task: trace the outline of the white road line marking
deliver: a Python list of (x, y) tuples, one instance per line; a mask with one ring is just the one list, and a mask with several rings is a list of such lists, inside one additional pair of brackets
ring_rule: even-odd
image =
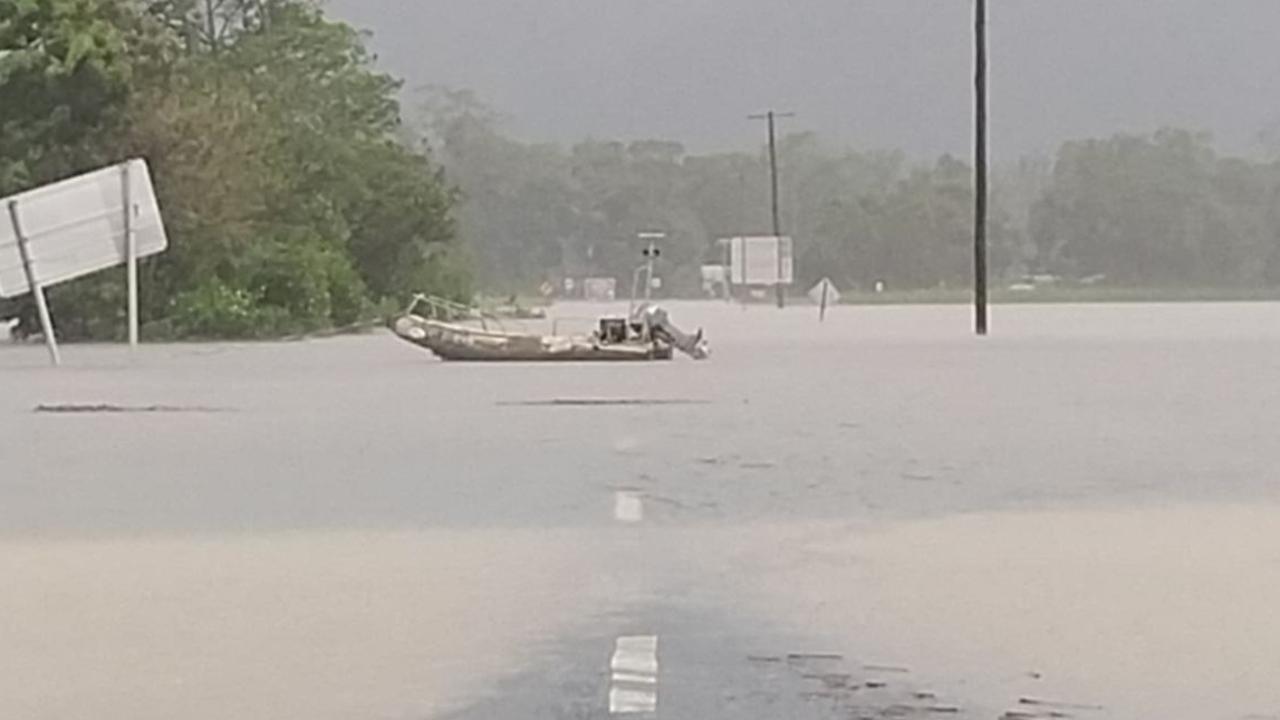
[(657, 681), (656, 676), (650, 675), (616, 672), (612, 674), (612, 681), (615, 683), (629, 683), (636, 684), (655, 685)]
[(636, 523), (643, 520), (643, 503), (640, 495), (634, 492), (619, 491), (615, 493), (614, 514), (616, 520), (626, 523)]
[(657, 670), (656, 648), (657, 644), (657, 636), (623, 636), (616, 639), (614, 654), (611, 659), (611, 670), (636, 673), (656, 674)]
[[(616, 639), (614, 652), (610, 661), (612, 685), (609, 694), (609, 712), (613, 714), (636, 713), (655, 713), (657, 705), (657, 636), (621, 636)], [(619, 683), (653, 686), (649, 688), (620, 687)]]
[(657, 698), (654, 692), (647, 690), (629, 690), (614, 687), (609, 692), (609, 713), (614, 714), (639, 713), (656, 713)]

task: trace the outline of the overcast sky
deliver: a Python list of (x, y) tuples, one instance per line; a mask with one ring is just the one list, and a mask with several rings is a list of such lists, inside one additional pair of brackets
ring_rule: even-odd
[[(971, 25), (969, 0), (357, 0), (328, 0), (333, 14), (371, 32), (383, 67), (415, 84), (433, 83), (470, 88), (511, 118), (508, 130), (527, 139), (571, 141), (585, 137), (676, 139), (696, 150), (754, 149), (764, 129), (744, 116), (771, 106), (799, 114), (785, 128), (812, 130), (857, 147), (900, 147), (917, 156), (968, 152), (970, 127)], [(1177, 125), (1212, 131), (1221, 150), (1240, 154), (1255, 150), (1258, 131), (1280, 119), (1280, 0), (991, 0), (993, 151), (1003, 158), (1054, 149), (1062, 139)]]

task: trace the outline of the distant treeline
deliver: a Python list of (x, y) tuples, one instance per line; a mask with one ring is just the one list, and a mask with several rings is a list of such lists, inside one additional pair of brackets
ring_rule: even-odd
[[(718, 238), (769, 232), (768, 173), (763, 151), (694, 155), (675, 142), (586, 140), (571, 147), (521, 142), (503, 133), (499, 116), (468, 93), (433, 88), (412, 96), (412, 122), (402, 122), (400, 81), (376, 70), (359, 31), (329, 18), (310, 0), (0, 0), (0, 196), (133, 157), (149, 160), (171, 242), (169, 250), (142, 263), (141, 300), (144, 338), (263, 337), (345, 325), (376, 315), (418, 291), (468, 298), (474, 289), (517, 294), (568, 278), (611, 276), (626, 282), (641, 259), (637, 231), (667, 232), (658, 270), (671, 294), (700, 293), (700, 266), (724, 258)], [(1280, 164), (1216, 156), (1206, 136), (1166, 128), (1156, 134), (1067, 142), (1053, 159), (1030, 159), (998, 170), (990, 228), (992, 272), (1010, 285), (1031, 274), (1106, 287), (1268, 288), (1280, 285)], [(948, 290), (971, 282), (972, 171), (964, 160), (947, 156), (923, 165), (893, 151), (853, 151), (800, 132), (780, 138), (783, 229), (796, 239), (798, 282), (803, 288), (827, 275), (843, 289)], [(50, 289), (54, 318), (64, 338), (113, 338), (124, 332), (123, 271), (107, 271)], [(32, 322), (31, 302), (0, 300), (0, 317)]]
[[(314, 2), (295, 0), (0, 0), (0, 196), (135, 156), (149, 160), (171, 242), (169, 251), (142, 263), (141, 301), (144, 337), (246, 337), (276, 335), (350, 323), (418, 290), (466, 297), (470, 291), (456, 248), (452, 210), (454, 195), (428, 157), (406, 140), (400, 123), (399, 82), (375, 70), (358, 31), (327, 18)], [(50, 290), (51, 306), (62, 336), (109, 338), (124, 332), (123, 272), (103, 272)], [(0, 302), (0, 317), (19, 315), (30, 323), (30, 301)]]
[[(460, 230), (471, 251), (481, 283), (496, 290), (528, 290), (547, 280), (596, 274), (626, 279), (641, 258), (637, 230), (660, 229), (669, 233), (661, 269), (672, 292), (699, 293), (699, 264), (721, 260), (717, 238), (770, 232), (768, 172), (764, 152), (694, 155), (677, 143), (661, 141), (615, 142), (589, 140), (570, 147), (519, 142), (500, 132), (500, 118), (468, 92), (429, 88), (422, 109), (427, 130), (451, 181), (461, 189)], [(1280, 284), (1280, 164), (1217, 157), (1205, 135), (1167, 128), (1150, 135), (1127, 135), (1065, 143), (1055, 159), (1029, 158), (997, 171), (990, 230), (992, 271), (1011, 285), (1032, 274), (1113, 287), (1245, 288)], [(784, 231), (796, 238), (798, 283), (805, 287), (828, 275), (843, 288), (870, 288), (879, 280), (897, 291), (968, 286), (972, 270), (972, 169), (966, 161), (946, 155), (930, 165), (911, 163), (898, 151), (862, 152), (832, 146), (810, 132), (787, 135), (779, 143)]]

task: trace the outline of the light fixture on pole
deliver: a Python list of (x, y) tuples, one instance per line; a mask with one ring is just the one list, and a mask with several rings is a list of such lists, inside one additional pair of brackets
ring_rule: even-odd
[(637, 284), (641, 273), (645, 273), (644, 299), (647, 301), (651, 299), (654, 271), (654, 265), (661, 252), (657, 245), (658, 241), (666, 238), (666, 233), (661, 231), (641, 231), (636, 234), (639, 239), (648, 241), (642, 252), (645, 262), (636, 269), (633, 275), (631, 310), (634, 310), (634, 304), (637, 294)]

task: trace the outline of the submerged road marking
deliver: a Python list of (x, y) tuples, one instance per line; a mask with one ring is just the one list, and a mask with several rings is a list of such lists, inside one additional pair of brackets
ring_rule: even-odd
[(610, 689), (609, 700), (611, 714), (646, 713), (656, 713), (656, 694), (648, 690), (632, 690), (615, 687)]
[(614, 516), (617, 521), (627, 523), (636, 523), (643, 520), (643, 503), (641, 497), (637, 492), (619, 491), (614, 494)]
[(656, 656), (657, 636), (622, 636), (616, 639), (614, 654), (611, 658), (610, 670), (623, 672), (642, 673), (657, 675), (657, 661)]
[(612, 675), (613, 681), (619, 683), (631, 683), (645, 685), (655, 685), (657, 681), (657, 676), (617, 672)]
[[(616, 639), (614, 652), (610, 660), (611, 684), (609, 695), (609, 714), (654, 713), (657, 707), (657, 636), (621, 636)], [(627, 687), (639, 685), (648, 687)]]

